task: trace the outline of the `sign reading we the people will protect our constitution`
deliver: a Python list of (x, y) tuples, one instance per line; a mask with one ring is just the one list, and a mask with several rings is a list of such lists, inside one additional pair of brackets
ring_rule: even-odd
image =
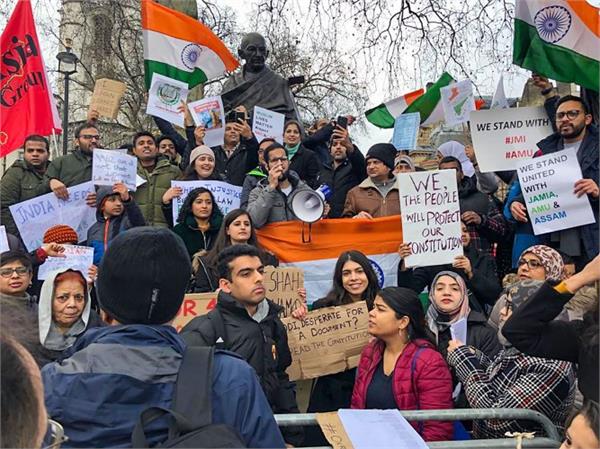
[(535, 236), (539, 235), (580, 226), (596, 221), (586, 194), (578, 198), (574, 193), (574, 183), (582, 178), (582, 173), (577, 158), (575, 149), (572, 148), (538, 157), (521, 165), (517, 170), (520, 184)]

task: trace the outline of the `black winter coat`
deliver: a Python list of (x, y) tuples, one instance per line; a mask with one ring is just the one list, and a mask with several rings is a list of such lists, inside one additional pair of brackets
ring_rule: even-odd
[(222, 146), (212, 147), (215, 157), (215, 171), (219, 173), (228, 183), (238, 186), (242, 186), (247, 172), (253, 169), (258, 163), (258, 142), (254, 134), (249, 140), (242, 137), (240, 143), (233, 153), (228, 159), (225, 151)]
[(291, 160), (288, 170), (296, 172), (300, 179), (308, 184), (311, 188), (315, 189), (319, 187), (320, 183), (320, 171), (319, 167), (320, 165), (319, 160), (314, 152), (306, 148), (301, 144), (296, 153)]
[(327, 184), (332, 190), (332, 194), (328, 201), (331, 208), (328, 217), (331, 218), (341, 218), (345, 202), (348, 191), (362, 182), (366, 176), (366, 165), (364, 156), (355, 145), (354, 150), (348, 154), (347, 159), (335, 169), (333, 167), (333, 162), (321, 165), (321, 173), (320, 184)]

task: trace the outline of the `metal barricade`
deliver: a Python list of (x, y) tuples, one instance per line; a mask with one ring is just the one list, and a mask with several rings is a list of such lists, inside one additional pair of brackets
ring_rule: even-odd
[[(538, 412), (526, 409), (447, 409), (445, 410), (434, 410), (400, 411), (403, 417), (410, 421), (438, 420), (443, 421), (494, 419), (511, 419), (526, 420), (536, 422), (544, 429), (545, 437), (536, 436), (532, 439), (523, 439), (522, 448), (541, 448), (554, 449), (560, 447), (560, 437), (556, 428), (549, 418)], [(447, 449), (475, 449), (516, 448), (516, 438), (436, 442), (427, 443), (430, 449), (442, 448)], [(281, 414), (275, 415), (276, 422), (280, 427), (291, 426), (307, 426), (318, 425), (314, 412), (304, 414)]]

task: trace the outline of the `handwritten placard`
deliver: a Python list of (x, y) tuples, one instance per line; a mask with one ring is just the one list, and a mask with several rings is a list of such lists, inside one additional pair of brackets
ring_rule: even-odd
[(448, 126), (452, 126), (469, 121), (470, 113), (475, 110), (475, 105), (472, 84), (470, 80), (463, 80), (449, 85), (440, 89), (441, 101), (445, 117), (445, 121)]
[(71, 245), (64, 245), (64, 257), (48, 257), (44, 263), (39, 267), (38, 274), (38, 279), (43, 280), (47, 279), (48, 275), (54, 271), (71, 269), (79, 271), (87, 278), (89, 269), (93, 264), (93, 259), (94, 249), (90, 247)]
[(184, 122), (184, 113), (179, 111), (182, 102), (186, 102), (188, 94), (188, 87), (187, 83), (166, 77), (154, 72), (152, 79), (151, 86), (148, 93), (148, 100), (146, 114), (159, 117), (183, 128)]
[(186, 294), (183, 302), (175, 318), (172, 323), (172, 326), (176, 328), (177, 332), (180, 332), (183, 327), (196, 317), (206, 314), (216, 306), (217, 298), (217, 293), (215, 292), (206, 293)]
[(7, 251), (10, 249), (9, 247), (7, 235), (6, 228), (4, 225), (0, 225), (0, 253)]
[(574, 147), (565, 150), (538, 157), (519, 166), (517, 171), (522, 191), (533, 229), (534, 234), (538, 235), (593, 223), (595, 219), (588, 199), (586, 195), (579, 198), (573, 193), (575, 181), (582, 179), (582, 174)]
[(402, 221), (403, 241), (410, 245), (412, 254), (405, 259), (406, 267), (437, 265), (451, 263), (457, 255), (462, 255), (460, 211), (459, 200), (455, 170), (440, 170), (398, 174), (398, 182), (402, 214)]
[(67, 188), (70, 197), (66, 200), (59, 200), (53, 192), (10, 206), (8, 206), (24, 243), (28, 251), (32, 251), (41, 246), (44, 234), (47, 229), (55, 225), (62, 224), (72, 227), (77, 233), (80, 242), (85, 241), (87, 237), (87, 231), (96, 221), (96, 208), (88, 206), (85, 201), (89, 193), (96, 192), (91, 181)]
[(304, 274), (302, 269), (291, 267), (280, 267), (266, 266), (264, 273), (264, 285), (267, 293), (265, 297), (284, 308), (279, 317), (286, 317), (290, 316), (292, 312), (305, 303), (298, 294), (298, 289), (304, 288)]
[(252, 130), (256, 138), (259, 142), (265, 138), (272, 138), (283, 145), (283, 134), (285, 118), (285, 114), (278, 113), (255, 105), (252, 126)]
[(208, 97), (188, 104), (188, 107), (196, 126), (201, 126), (205, 128), (204, 144), (210, 147), (218, 146), (224, 144), (225, 123), (223, 103), (219, 95), (214, 97)]
[(288, 336), (288, 342), (292, 356), (292, 363), (287, 371), (291, 380), (316, 378), (324, 375), (338, 373), (357, 366), (362, 350), (369, 340), (368, 327), (368, 312), (365, 301), (362, 301), (342, 306), (319, 309), (308, 313), (302, 321), (294, 318), (283, 318), (282, 321), (286, 327)]
[(102, 116), (109, 118), (116, 119), (118, 114), (121, 100), (125, 92), (127, 87), (125, 83), (118, 81), (104, 78), (96, 80), (89, 108), (91, 110), (95, 110)]
[(94, 154), (92, 168), (92, 182), (96, 185), (104, 185), (111, 186), (116, 183), (123, 182), (130, 191), (137, 191), (137, 159), (133, 156), (110, 150), (95, 149)]
[(173, 199), (173, 219), (175, 224), (180, 210), (188, 194), (194, 189), (200, 187), (206, 188), (212, 192), (215, 198), (216, 203), (219, 207), (224, 216), (233, 209), (239, 208), (242, 187), (233, 185), (220, 181), (171, 181), (171, 187), (180, 187), (183, 191), (182, 195)]
[(522, 108), (500, 109), (473, 111), (470, 116), (471, 133), (473, 144), (479, 167), (482, 172), (489, 172), (507, 170), (515, 170), (525, 160), (529, 161), (538, 150), (536, 143), (553, 133), (550, 121), (543, 107), (528, 107)]
[(411, 150), (415, 149), (420, 123), (420, 113), (406, 113), (400, 115), (395, 119), (392, 139), (392, 143), (396, 150)]

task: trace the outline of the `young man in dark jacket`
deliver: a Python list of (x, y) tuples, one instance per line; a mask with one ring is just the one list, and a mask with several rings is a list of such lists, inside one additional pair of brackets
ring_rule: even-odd
[(333, 132), (329, 148), (331, 160), (321, 165), (321, 173), (320, 182), (327, 185), (331, 188), (332, 192), (329, 202), (331, 208), (328, 217), (331, 218), (341, 218), (347, 194), (350, 190), (356, 186), (365, 178), (366, 168), (365, 158), (359, 150), (350, 140), (347, 129), (337, 126)]
[(100, 187), (96, 193), (96, 200), (97, 210), (96, 214), (97, 222), (90, 227), (87, 234), (87, 246), (94, 248), (94, 257), (93, 261), (94, 265), (99, 265), (106, 249), (111, 241), (120, 233), (134, 227), (145, 225), (145, 221), (141, 211), (130, 194), (126, 186), (122, 183), (117, 183), (110, 187)]
[[(257, 249), (249, 245), (241, 244), (228, 247), (219, 254), (218, 268), (220, 290), (216, 308), (207, 315), (194, 318), (182, 331), (182, 336), (189, 345), (210, 346), (214, 345), (233, 351), (242, 357), (256, 370), (265, 393), (274, 413), (298, 413), (294, 387), (285, 371), (291, 362), (291, 354), (288, 346), (286, 330), (278, 316), (282, 308), (265, 298), (265, 289), (263, 285), (263, 273), (264, 267)], [(301, 444), (303, 439), (302, 432), (298, 429), (288, 428), (284, 433), (285, 441), (296, 446)]]
[[(42, 373), (48, 415), (62, 424), (69, 439), (63, 447), (131, 447), (131, 434), (141, 412), (150, 407), (171, 408), (178, 374), (186, 347), (185, 342), (170, 324), (180, 309), (191, 272), (189, 257), (181, 239), (167, 229), (142, 227), (118, 235), (108, 249), (101, 264), (97, 283), (102, 317), (110, 326), (87, 331), (69, 351), (65, 360), (45, 366)], [(243, 361), (232, 355), (216, 350), (211, 374), (199, 367), (198, 376), (212, 375), (212, 419), (214, 424), (225, 424), (236, 430), (247, 447), (284, 448), (284, 443), (267, 401), (252, 369)], [(152, 448), (167, 439), (167, 421), (156, 422), (146, 434)]]

